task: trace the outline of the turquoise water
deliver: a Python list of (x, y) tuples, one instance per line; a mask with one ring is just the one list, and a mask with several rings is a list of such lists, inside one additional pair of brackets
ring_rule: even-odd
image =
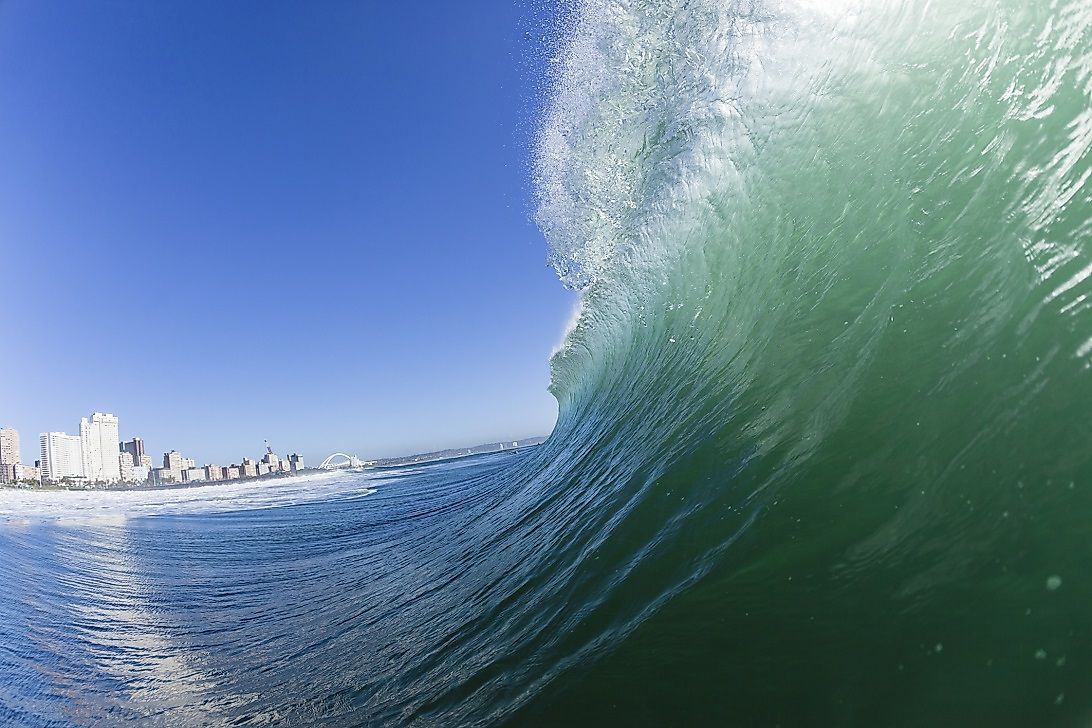
[(560, 420), (547, 443), (531, 450), (311, 486), (247, 507), (116, 502), (101, 513), (79, 505), (10, 504), (0, 532), (0, 722), (52, 725), (113, 723), (399, 725), (1082, 726), (1092, 723), (1092, 589), (1088, 531), (1092, 516), (1092, 7), (1080, 2), (588, 1), (567, 17), (535, 163), (539, 221), (561, 281), (581, 290), (582, 308), (551, 364)]

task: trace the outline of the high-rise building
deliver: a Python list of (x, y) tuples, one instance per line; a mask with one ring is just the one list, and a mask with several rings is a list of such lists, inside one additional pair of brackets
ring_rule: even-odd
[(120, 468), (120, 478), (122, 482), (135, 482), (135, 466), (132, 454), (123, 450), (118, 453)]
[(222, 468), (217, 465), (207, 464), (204, 468), (206, 480), (211, 481), (220, 481), (223, 477)]
[(68, 435), (62, 432), (51, 432), (40, 434), (41, 472), (43, 479), (51, 481), (57, 481), (67, 477), (84, 478), (82, 438), (74, 435)]
[(294, 453), (288, 457), (290, 463), (292, 472), (298, 472), (303, 470), (305, 466), (303, 457)]
[(176, 451), (173, 450), (164, 454), (163, 459), (163, 468), (171, 472), (173, 482), (181, 482), (182, 478), (183, 464), (183, 457)]
[(118, 418), (110, 413), (92, 413), (90, 418), (81, 418), (80, 431), (84, 473), (89, 480), (100, 482), (115, 482), (121, 479), (120, 462), (117, 454), (120, 448), (118, 429)]
[(240, 467), (240, 475), (245, 478), (250, 477), (256, 477), (258, 474), (257, 464), (249, 458), (243, 458)]
[(21, 463), (20, 450), (20, 439), (17, 431), (12, 428), (2, 428), (0, 431), (0, 464), (5, 465), (13, 465)]
[[(146, 456), (143, 440), (140, 438), (133, 438), (132, 440), (121, 443), (120, 447), (121, 451), (129, 453), (135, 466), (139, 466), (145, 464), (143, 460)], [(150, 458), (147, 464), (150, 464)]]
[(272, 452), (267, 452), (262, 461), (268, 464), (270, 472), (275, 473), (286, 472), (290, 472), (290, 463), (287, 457), (283, 459), (280, 458)]

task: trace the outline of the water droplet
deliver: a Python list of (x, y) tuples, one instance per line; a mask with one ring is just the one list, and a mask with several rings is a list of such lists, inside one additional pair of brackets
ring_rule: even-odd
[(939, 653), (943, 651), (943, 647), (942, 643), (937, 643), (935, 647), (935, 652)]
[(1058, 589), (1062, 584), (1062, 580), (1060, 576), (1056, 575), (1051, 575), (1046, 581), (1046, 588), (1050, 591), (1054, 591)]
[(1044, 660), (1047, 656), (1047, 652), (1041, 648), (1036, 651), (1035, 655), (1035, 659), (1040, 660)]

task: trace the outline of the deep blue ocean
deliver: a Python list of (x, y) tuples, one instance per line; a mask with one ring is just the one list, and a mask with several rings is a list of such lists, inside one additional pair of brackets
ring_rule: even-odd
[(484, 615), (501, 608), (525, 565), (516, 550), (486, 554), (497, 534), (488, 514), (505, 501), (520, 501), (499, 474), (528, 455), (521, 453), (475, 457), (427, 466), (184, 489), (114, 493), (0, 493), (0, 725), (86, 725), (367, 724), (397, 724), (453, 710), (461, 701), (443, 695), (491, 661), (497, 646), (484, 628)]

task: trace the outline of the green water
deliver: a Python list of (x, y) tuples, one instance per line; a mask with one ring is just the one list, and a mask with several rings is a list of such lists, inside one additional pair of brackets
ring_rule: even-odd
[(519, 715), (537, 724), (909, 725), (1082, 725), (1092, 721), (1092, 625), (1089, 530), (1092, 520), (1092, 318), (1092, 6), (1077, 2), (837, 2), (592, 2), (572, 29), (539, 159), (540, 216), (564, 279), (585, 290), (582, 316), (553, 366), (563, 418), (552, 443), (593, 440), (600, 453), (626, 461), (617, 478), (633, 495), (604, 542), (609, 568), (628, 571), (581, 625), (587, 640), (610, 635)]

